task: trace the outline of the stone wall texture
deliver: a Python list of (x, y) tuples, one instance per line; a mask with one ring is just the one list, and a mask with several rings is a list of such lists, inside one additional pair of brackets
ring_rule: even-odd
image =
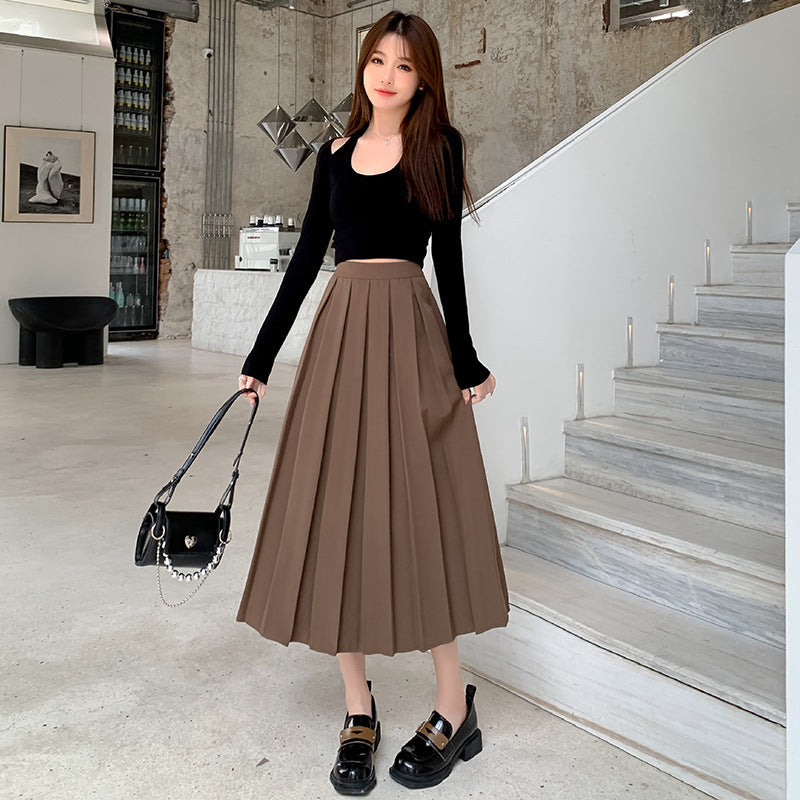
[[(701, 42), (738, 24), (793, 4), (799, 0), (756, 0), (752, 3), (688, 0), (689, 17), (611, 32), (604, 31), (601, 0), (433, 0), (390, 1), (348, 10), (345, 0), (304, 0), (289, 8), (265, 10), (242, 2), (236, 4), (236, 36), (233, 201), (234, 228), (247, 224), (250, 214), (280, 213), (303, 220), (314, 164), (313, 154), (294, 174), (273, 152), (274, 145), (256, 124), (278, 101), (291, 115), (313, 96), (328, 109), (352, 90), (355, 33), (393, 8), (419, 14), (429, 22), (440, 40), (451, 121), (463, 132), (467, 144), (469, 181), (475, 199), (481, 197)], [(200, 232), (204, 184), (208, 65), (201, 51), (208, 43), (208, 9), (205, 5), (198, 24), (176, 20), (167, 64), (174, 108), (169, 126), (165, 162), (166, 214), (165, 237), (169, 243), (171, 274), (162, 295), (161, 337), (189, 336), (191, 329), (193, 276), (203, 265)]]
[[(194, 282), (194, 302), (196, 310), (191, 328), (192, 344), (196, 348), (244, 356), (249, 353), (265, 315), (279, 288), (284, 273), (257, 272), (203, 269), (196, 272)], [(283, 363), (297, 365), (317, 308), (333, 271), (321, 268), (276, 359)]]

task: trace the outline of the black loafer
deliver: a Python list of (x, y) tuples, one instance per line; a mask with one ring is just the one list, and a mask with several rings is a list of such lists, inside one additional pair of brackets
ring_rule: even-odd
[(389, 770), (391, 778), (409, 788), (422, 788), (436, 785), (448, 777), (457, 759), (468, 760), (482, 751), (481, 731), (477, 726), (477, 716), (474, 704), (475, 686), (469, 683), (466, 688), (467, 716), (457, 731), (453, 735), (451, 723), (434, 709), (427, 721), (420, 725), (412, 738), (402, 747)]
[[(376, 704), (372, 696), (371, 707), (371, 715), (362, 714), (346, 715), (343, 728), (340, 732), (340, 744), (336, 761), (330, 773), (330, 779), (336, 791), (342, 794), (352, 795), (367, 794), (376, 784), (377, 780), (373, 761), (373, 754), (377, 749), (380, 739), (380, 723), (377, 719)], [(371, 681), (367, 681), (368, 686), (371, 692)]]

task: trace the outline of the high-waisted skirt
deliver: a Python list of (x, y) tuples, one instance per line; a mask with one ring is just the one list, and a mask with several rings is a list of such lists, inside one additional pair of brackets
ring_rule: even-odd
[(465, 404), (454, 374), (444, 320), (421, 267), (411, 261), (340, 261), (322, 296), (300, 358), (283, 423), (252, 560), (237, 617), (276, 643), (303, 642), (317, 652), (393, 653), (429, 649), (451, 641), (458, 635), (508, 624), (508, 592), (472, 404)]

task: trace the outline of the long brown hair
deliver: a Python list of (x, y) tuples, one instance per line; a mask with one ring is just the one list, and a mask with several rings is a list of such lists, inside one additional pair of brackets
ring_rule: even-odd
[[(416, 198), (422, 211), (435, 222), (461, 215), (462, 208), (453, 208), (446, 189), (447, 162), (453, 155), (445, 130), (446, 125), (460, 138), (462, 146), (462, 166), (466, 165), (466, 149), (462, 135), (450, 123), (444, 87), (442, 64), (438, 40), (427, 22), (417, 15), (391, 11), (376, 21), (366, 34), (359, 55), (355, 79), (353, 107), (344, 133), (347, 137), (360, 130), (371, 121), (372, 107), (363, 85), (363, 71), (379, 42), (386, 34), (396, 34), (403, 39), (425, 90), (415, 92), (409, 110), (401, 124), (403, 152), (400, 167), (408, 189), (408, 199)], [(477, 219), (474, 203), (464, 169), (463, 188), (468, 210)]]

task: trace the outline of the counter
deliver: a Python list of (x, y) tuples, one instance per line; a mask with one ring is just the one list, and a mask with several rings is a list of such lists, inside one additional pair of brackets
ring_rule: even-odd
[[(263, 321), (276, 295), (285, 272), (198, 269), (195, 273), (193, 295), (192, 346), (199, 349), (227, 353), (244, 357), (248, 354)], [(333, 270), (323, 267), (319, 272), (275, 361), (297, 366), (315, 313), (330, 278), (334, 274)]]

